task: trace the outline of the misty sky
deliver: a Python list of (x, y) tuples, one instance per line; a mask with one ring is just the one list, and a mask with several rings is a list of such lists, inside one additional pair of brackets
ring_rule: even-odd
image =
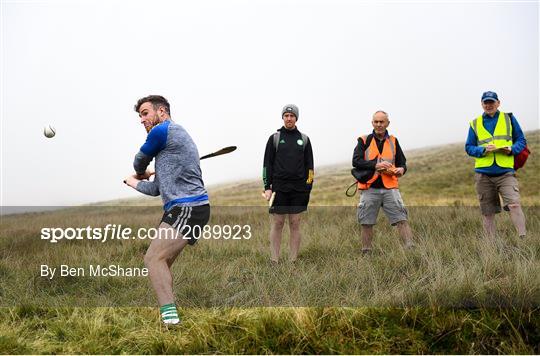
[[(469, 120), (481, 113), (480, 96), (484, 90), (498, 91), (502, 110), (514, 112), (524, 130), (539, 129), (538, 2), (455, 2), (293, 1), (222, 0), (210, 1), (2, 1), (1, 136), (1, 205), (70, 205), (140, 195), (121, 182), (132, 170), (133, 158), (147, 135), (132, 107), (138, 98), (151, 94), (163, 94), (171, 103), (172, 119), (185, 127), (194, 139), (202, 155), (229, 145), (238, 145), (236, 153), (200, 162), (207, 185), (260, 177), (265, 144), (270, 134), (281, 126), (281, 107), (288, 102), (300, 106), (299, 129), (311, 137), (316, 166), (350, 162), (357, 137), (371, 131), (371, 114), (380, 108), (390, 113), (390, 132), (396, 135), (404, 149), (466, 141)], [(49, 123), (58, 130), (54, 139), (44, 138), (43, 127)]]

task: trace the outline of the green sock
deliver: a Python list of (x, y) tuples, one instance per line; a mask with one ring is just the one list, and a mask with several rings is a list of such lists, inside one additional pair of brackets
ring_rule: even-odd
[(167, 304), (160, 307), (160, 311), (162, 319), (165, 324), (178, 324), (180, 321), (177, 309), (174, 303), (170, 303), (172, 304)]

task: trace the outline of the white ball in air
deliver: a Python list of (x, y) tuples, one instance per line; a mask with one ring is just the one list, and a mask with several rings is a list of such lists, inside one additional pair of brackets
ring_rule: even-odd
[(45, 137), (50, 138), (54, 137), (56, 133), (56, 130), (50, 125), (49, 125), (44, 128), (44, 133)]

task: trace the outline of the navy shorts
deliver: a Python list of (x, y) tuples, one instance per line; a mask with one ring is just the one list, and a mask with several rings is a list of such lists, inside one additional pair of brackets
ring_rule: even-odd
[(287, 192), (276, 191), (275, 197), (272, 205), (269, 209), (269, 213), (274, 214), (297, 214), (307, 210), (308, 205), (310, 197), (310, 191), (301, 192), (297, 191), (293, 191)]
[(198, 206), (174, 206), (169, 210), (164, 213), (161, 222), (166, 223), (176, 229), (182, 234), (184, 238), (188, 239), (188, 244), (193, 245), (197, 242), (202, 228), (208, 223), (210, 216), (210, 204)]

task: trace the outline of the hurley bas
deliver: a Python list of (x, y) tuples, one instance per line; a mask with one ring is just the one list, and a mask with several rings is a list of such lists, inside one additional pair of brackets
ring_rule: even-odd
[(52, 279), (56, 276), (65, 277), (69, 276), (74, 277), (83, 277), (87, 276), (92, 277), (144, 277), (148, 276), (148, 269), (144, 267), (143, 268), (135, 267), (122, 267), (119, 265), (110, 265), (106, 266), (98, 265), (89, 265), (88, 268), (80, 267), (72, 267), (68, 265), (61, 265), (58, 267), (50, 267), (47, 265), (40, 265), (40, 276)]

